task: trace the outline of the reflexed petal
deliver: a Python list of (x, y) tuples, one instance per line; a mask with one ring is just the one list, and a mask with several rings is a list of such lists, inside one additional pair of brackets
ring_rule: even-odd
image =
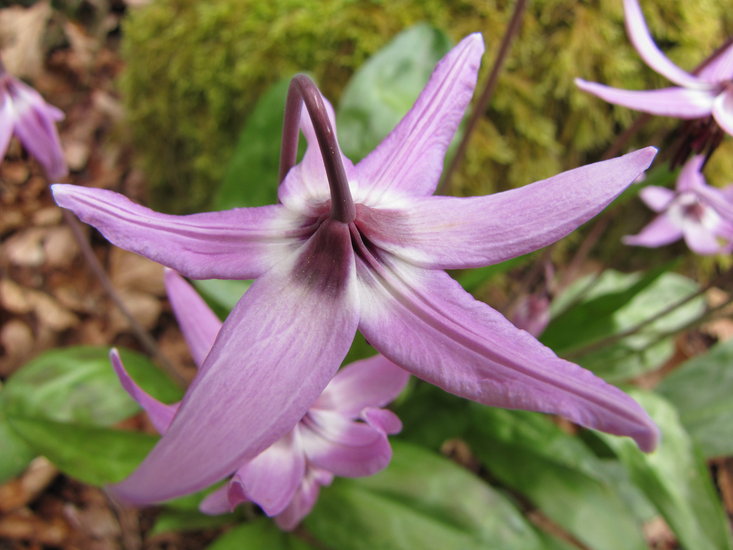
[(520, 188), (482, 197), (435, 197), (411, 199), (409, 207), (399, 210), (379, 210), (357, 205), (357, 224), (364, 235), (379, 248), (387, 250), (414, 264), (430, 268), (455, 269), (482, 266), (497, 263), (539, 249), (560, 239), (597, 214), (631, 183), (651, 162), (657, 150), (650, 147), (621, 157), (584, 166)]
[(340, 370), (329, 384), (312, 408), (335, 410), (344, 415), (353, 418), (357, 418), (365, 407), (380, 407), (386, 405), (396, 398), (405, 386), (409, 378), (408, 373), (381, 355), (355, 362)]
[(2, 87), (0, 87), (0, 160), (4, 157), (13, 133), (14, 125), (14, 115), (11, 100), (7, 94), (3, 92)]
[(685, 241), (690, 249), (697, 254), (707, 255), (717, 254), (723, 250), (715, 235), (707, 228), (700, 224), (687, 223), (683, 229), (683, 233)]
[(575, 83), (579, 88), (608, 102), (651, 114), (686, 119), (693, 119), (708, 116), (711, 112), (715, 95), (711, 91), (682, 88), (668, 88), (653, 90), (634, 91), (615, 88), (596, 83), (589, 82), (576, 78)]
[(229, 497), (231, 508), (246, 500), (250, 500), (259, 505), (268, 516), (273, 516), (279, 514), (288, 506), (302, 482), (306, 471), (306, 462), (305, 455), (298, 442), (298, 435), (292, 432), (286, 435), (256, 457), (239, 468), (230, 482)]
[(15, 122), (15, 133), (24, 146), (32, 156), (36, 158), (43, 167), (48, 177), (52, 179), (66, 175), (68, 171), (55, 122), (58, 118), (59, 109), (48, 106), (39, 94), (31, 88), (19, 82), (15, 82), (13, 88), (17, 94), (14, 98)]
[(733, 79), (733, 44), (730, 44), (727, 48), (708, 63), (699, 71), (698, 78), (707, 82), (718, 83)]
[(111, 489), (124, 500), (136, 504), (157, 502), (198, 490), (230, 474), (245, 461), (252, 459), (293, 428), (333, 377), (351, 344), (358, 320), (359, 308), (354, 277), (353, 257), (346, 224), (326, 223), (303, 245), (295, 262), (284, 262), (254, 282), (228, 317), (203, 367), (204, 374), (196, 378), (188, 390), (178, 413), (166, 434), (132, 475)]
[(202, 513), (210, 515), (219, 515), (228, 513), (232, 511), (232, 507), (229, 500), (229, 487), (227, 483), (205, 497), (199, 506), (199, 509)]
[(654, 449), (658, 436), (658, 429), (641, 407), (623, 392), (578, 366), (560, 358), (527, 333), (514, 327), (509, 321), (485, 304), (474, 299), (445, 273), (415, 268), (396, 261), (390, 266), (373, 264), (368, 267), (359, 259), (357, 265), (362, 290), (362, 315), (359, 328), (372, 345), (382, 353), (414, 374), (454, 394), (492, 406), (522, 409), (558, 414), (584, 426), (634, 438), (643, 450)]
[(701, 173), (701, 170), (705, 161), (705, 155), (697, 155), (690, 158), (683, 167), (677, 179), (677, 191), (680, 192), (695, 190), (702, 186), (706, 186), (705, 180)]
[(721, 217), (731, 223), (733, 223), (733, 185), (721, 190), (706, 184), (704, 186), (700, 186), (695, 189), (696, 194), (707, 204), (711, 206)]
[(733, 87), (729, 86), (726, 90), (717, 96), (714, 103), (712, 111), (713, 116), (720, 127), (728, 134), (733, 135)]
[[(316, 138), (312, 122), (304, 105), (301, 112), (301, 129), (307, 141), (307, 147), (302, 161), (291, 169), (279, 187), (278, 194), (280, 201), (289, 208), (295, 211), (309, 213), (311, 207), (330, 199), (330, 190), (321, 151)], [(330, 102), (321, 96), (327, 111), (334, 132), (336, 132), (335, 114)], [(349, 181), (353, 180), (353, 163), (341, 153), (342, 160)]]
[(110, 360), (123, 388), (145, 411), (148, 415), (156, 430), (163, 435), (166, 432), (178, 409), (179, 404), (173, 404), (169, 405), (161, 402), (151, 396), (141, 388), (137, 384), (129, 375), (125, 369), (118, 352), (116, 349), (112, 349), (109, 354)]
[(699, 87), (704, 85), (701, 79), (690, 74), (675, 65), (662, 53), (654, 42), (647, 27), (641, 10), (637, 0), (624, 0), (625, 18), (627, 30), (630, 39), (635, 48), (647, 65), (676, 84), (686, 87)]
[(140, 254), (169, 267), (188, 277), (197, 278), (246, 279), (257, 277), (277, 262), (291, 245), (290, 238), (297, 227), (288, 222), (283, 207), (278, 205), (178, 216), (159, 213), (134, 203), (122, 195), (106, 190), (56, 184), (51, 187), (58, 206), (70, 209), (83, 221), (95, 227), (112, 243), (127, 250)]
[(656, 186), (649, 186), (644, 188), (640, 192), (640, 197), (647, 206), (656, 212), (664, 211), (672, 202), (676, 195), (674, 192), (667, 188)]
[(475, 33), (465, 38), (440, 61), (426, 86), (411, 109), (379, 146), (356, 166), (358, 182), (364, 188), (367, 204), (375, 204), (384, 193), (390, 191), (402, 195), (431, 195), (436, 188), (442, 170), (445, 153), (472, 97), (484, 48), (481, 34)]
[(333, 476), (327, 472), (310, 467), (304, 480), (294, 497), (290, 505), (279, 515), (275, 519), (276, 524), (285, 531), (289, 531), (295, 528), (300, 522), (312, 509), (318, 497), (320, 488), (322, 486), (328, 485), (332, 482)]
[(398, 433), (402, 430), (402, 423), (397, 415), (390, 410), (386, 409), (367, 407), (362, 412), (363, 419), (371, 426), (391, 435)]
[(181, 277), (173, 270), (165, 269), (165, 283), (167, 294), (177, 320), (196, 365), (201, 367), (212, 346), (221, 327), (222, 323), (197, 292)]
[(672, 223), (667, 215), (663, 214), (658, 216), (639, 233), (635, 235), (631, 235), (623, 237), (622, 242), (627, 245), (649, 247), (654, 248), (664, 246), (682, 238), (682, 228)]
[(311, 410), (299, 426), (302, 439), (302, 444), (309, 462), (336, 475), (344, 477), (358, 477), (372, 475), (387, 466), (391, 458), (392, 452), (385, 432), (366, 423), (354, 421), (336, 412), (331, 411)]

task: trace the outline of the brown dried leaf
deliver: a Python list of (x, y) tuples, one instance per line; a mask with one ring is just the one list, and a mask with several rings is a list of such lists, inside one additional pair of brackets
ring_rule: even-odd
[(10, 263), (17, 266), (32, 267), (40, 267), (45, 262), (45, 255), (43, 247), (43, 242), (45, 235), (45, 228), (31, 227), (15, 234), (8, 239), (4, 246), (4, 252)]
[(163, 276), (163, 267), (159, 264), (136, 254), (115, 247), (110, 252), (110, 277), (116, 288), (137, 291), (163, 297), (165, 291)]
[(0, 10), (0, 45), (3, 50), (3, 61), (10, 73), (20, 77), (34, 79), (42, 73), (45, 59), (45, 53), (42, 48), (44, 36), (47, 24), (52, 12), (49, 1), (41, 1), (28, 8), (14, 6)]
[(22, 507), (32, 502), (54, 479), (58, 475), (58, 471), (53, 464), (43, 457), (37, 457), (20, 476), (1, 486), (0, 487), (0, 512), (8, 512)]

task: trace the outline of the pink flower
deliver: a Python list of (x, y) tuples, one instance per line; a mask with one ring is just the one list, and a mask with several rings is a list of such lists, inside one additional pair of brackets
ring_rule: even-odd
[(691, 250), (699, 254), (707, 255), (730, 251), (733, 243), (733, 184), (722, 190), (707, 185), (701, 171), (705, 158), (699, 154), (686, 163), (679, 175), (675, 192), (664, 187), (652, 186), (644, 188), (640, 193), (643, 201), (659, 215), (637, 235), (628, 236), (623, 239), (624, 244), (648, 247), (661, 247), (683, 238)]
[[(203, 512), (211, 514), (227, 513), (244, 501), (254, 501), (284, 529), (291, 530), (310, 512), (316, 501), (321, 486), (330, 484), (334, 476), (359, 477), (372, 475), (387, 466), (391, 458), (391, 449), (386, 435), (400, 432), (401, 422), (391, 411), (381, 408), (393, 400), (404, 387), (409, 377), (407, 373), (383, 357), (377, 356), (356, 362), (338, 371), (333, 379), (292, 430), (256, 457), (240, 465), (226, 484), (205, 499), (200, 506)], [(205, 364), (205, 358), (214, 342), (222, 324), (192, 287), (172, 270), (166, 270), (165, 282), (170, 301), (196, 363), (202, 369)], [(157, 430), (165, 435), (181, 404), (167, 405), (156, 400), (146, 393), (129, 377), (116, 350), (112, 350), (110, 358), (124, 388), (146, 411)], [(235, 416), (229, 416), (219, 421), (239, 426), (239, 419)]]
[[(164, 500), (205, 487), (250, 460), (293, 429), (334, 376), (358, 329), (381, 354), (406, 370), (454, 394), (489, 405), (559, 414), (581, 425), (631, 437), (646, 451), (655, 447), (659, 431), (643, 409), (630, 397), (578, 366), (563, 359), (464, 290), (444, 270), (485, 266), (536, 250), (558, 240), (601, 211), (647, 168), (657, 152), (653, 147), (573, 170), (524, 187), (489, 196), (461, 198), (432, 196), (442, 171), (445, 153), (471, 99), (483, 50), (481, 35), (473, 34), (464, 39), (440, 62), (411, 110), (373, 152), (355, 166), (341, 154), (333, 128), (333, 118), (318, 90), (303, 76), (294, 78), (287, 104), (280, 204), (184, 216), (160, 215), (111, 191), (54, 184), (55, 201), (99, 229), (112, 243), (150, 258), (193, 278), (256, 279), (228, 317), (170, 428), (138, 469), (114, 489), (120, 497), (139, 504)], [(309, 144), (301, 164), (292, 166), (297, 149), (297, 119)], [(296, 116), (305, 100), (308, 116)], [(238, 418), (238, 423), (221, 423), (223, 417)]]
[(63, 112), (45, 102), (38, 92), (29, 86), (9, 75), (0, 61), (0, 153), (4, 156), (11, 138), (14, 133), (24, 146), (42, 165), (49, 180), (67, 175), (67, 168), (55, 123), (64, 118)]
[(676, 66), (662, 53), (653, 41), (645, 22), (637, 0), (624, 0), (627, 30), (631, 41), (639, 54), (648, 66), (677, 85), (676, 87), (645, 91), (632, 91), (614, 88), (599, 84), (576, 79), (576, 83), (580, 88), (609, 102), (647, 113), (685, 119), (696, 119), (712, 116), (719, 126), (727, 133), (733, 135), (733, 43), (708, 63), (695, 75), (689, 73)]

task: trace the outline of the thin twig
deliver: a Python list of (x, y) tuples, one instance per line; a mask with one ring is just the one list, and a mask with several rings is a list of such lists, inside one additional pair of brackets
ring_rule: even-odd
[(522, 17), (529, 0), (517, 0), (512, 16), (499, 48), (496, 59), (481, 95), (476, 104), (455, 154), (437, 189), (435, 194), (448, 194), (450, 190), (450, 184), (453, 175), (464, 158), (469, 140), (486, 109), (496, 87), (500, 72), (508, 55), (512, 41), (518, 33)]
[(150, 355), (157, 359), (161, 366), (173, 379), (182, 384), (184, 380), (161, 351), (154, 339), (134, 317), (122, 300), (84, 235), (81, 226), (75, 217), (67, 209), (61, 209), (65, 220), (72, 232), (74, 238), (79, 246), (83, 256), (90, 268), (97, 278), (107, 294), (128, 322), (132, 330), (142, 345)]

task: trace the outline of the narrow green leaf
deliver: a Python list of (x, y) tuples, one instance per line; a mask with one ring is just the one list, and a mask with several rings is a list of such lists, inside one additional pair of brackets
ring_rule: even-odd
[(315, 550), (312, 546), (290, 534), (280, 531), (271, 520), (261, 518), (254, 521), (234, 528), (217, 538), (212, 544), (208, 546), (206, 550)]
[[(116, 423), (136, 413), (140, 409), (121, 386), (108, 358), (109, 348), (95, 347), (75, 347), (63, 349), (56, 349), (45, 353), (25, 365), (9, 379), (3, 391), (2, 407), (8, 416), (71, 422), (82, 424), (108, 426)], [(120, 352), (126, 367), (135, 380), (150, 393), (165, 401), (172, 401), (180, 399), (182, 391), (158, 368), (142, 355), (121, 348)]]
[(537, 534), (506, 498), (466, 470), (437, 455), (414, 446), (394, 440), (394, 456), (389, 468), (374, 476), (355, 480), (337, 479), (332, 487), (324, 488), (314, 511), (305, 521), (307, 529), (328, 547), (343, 550), (413, 550), (417, 548), (432, 548), (464, 550), (493, 548), (527, 550), (543, 547)]
[(619, 382), (659, 367), (674, 352), (673, 333), (700, 317), (705, 311), (704, 299), (699, 297), (677, 308), (655, 321), (647, 324), (641, 329), (621, 339), (581, 353), (580, 350), (642, 323), (698, 290), (698, 285), (690, 279), (674, 273), (623, 274), (612, 270), (607, 270), (588, 288), (588, 278), (578, 281), (553, 303), (553, 310), (563, 309), (574, 303), (581, 291), (590, 288), (580, 301), (552, 320), (540, 340), (562, 356), (571, 354), (572, 360), (610, 381)]
[(177, 532), (218, 528), (234, 522), (235, 518), (235, 514), (209, 515), (204, 514), (196, 510), (190, 510), (170, 509), (166, 507), (158, 515), (153, 526), (149, 531), (148, 536), (154, 536), (162, 533)]
[(345, 154), (356, 162), (372, 151), (393, 128), (410, 108), (425, 85), (435, 65), (451, 48), (450, 40), (440, 31), (426, 24), (418, 24), (400, 33), (386, 46), (369, 59), (355, 74), (345, 88), (337, 113), (337, 123), (340, 143)]
[(644, 407), (660, 428), (662, 435), (660, 446), (655, 452), (648, 454), (642, 453), (631, 440), (598, 434), (614, 450), (630, 472), (632, 479), (661, 513), (680, 541), (682, 547), (697, 550), (729, 550), (733, 547), (728, 522), (714, 488), (705, 462), (681, 424), (674, 408), (660, 396), (637, 390), (629, 393)]
[(239, 207), (249, 207), (273, 204), (277, 202), (277, 194), (279, 166), (279, 159), (285, 102), (290, 80), (289, 76), (277, 82), (262, 95), (244, 126), (222, 183), (214, 196), (213, 206), (215, 210), (221, 210)]
[(9, 424), (16, 436), (21, 438), (38, 453), (45, 456), (66, 474), (79, 480), (94, 485), (103, 485), (120, 481), (129, 475), (153, 447), (158, 438), (143, 433), (117, 430), (95, 426), (73, 424), (42, 419), (8, 415)]
[(647, 549), (639, 522), (618, 492), (615, 484), (607, 478), (607, 474), (597, 457), (577, 438), (564, 433), (546, 417), (535, 413), (497, 409), (472, 405), (473, 430), (467, 439), (476, 455), (491, 475), (527, 498), (549, 518), (593, 550)]
[(673, 403), (679, 412), (680, 420), (707, 458), (733, 455), (733, 387), (733, 340), (717, 345), (704, 355), (689, 360), (662, 380), (656, 389), (660, 394)]

